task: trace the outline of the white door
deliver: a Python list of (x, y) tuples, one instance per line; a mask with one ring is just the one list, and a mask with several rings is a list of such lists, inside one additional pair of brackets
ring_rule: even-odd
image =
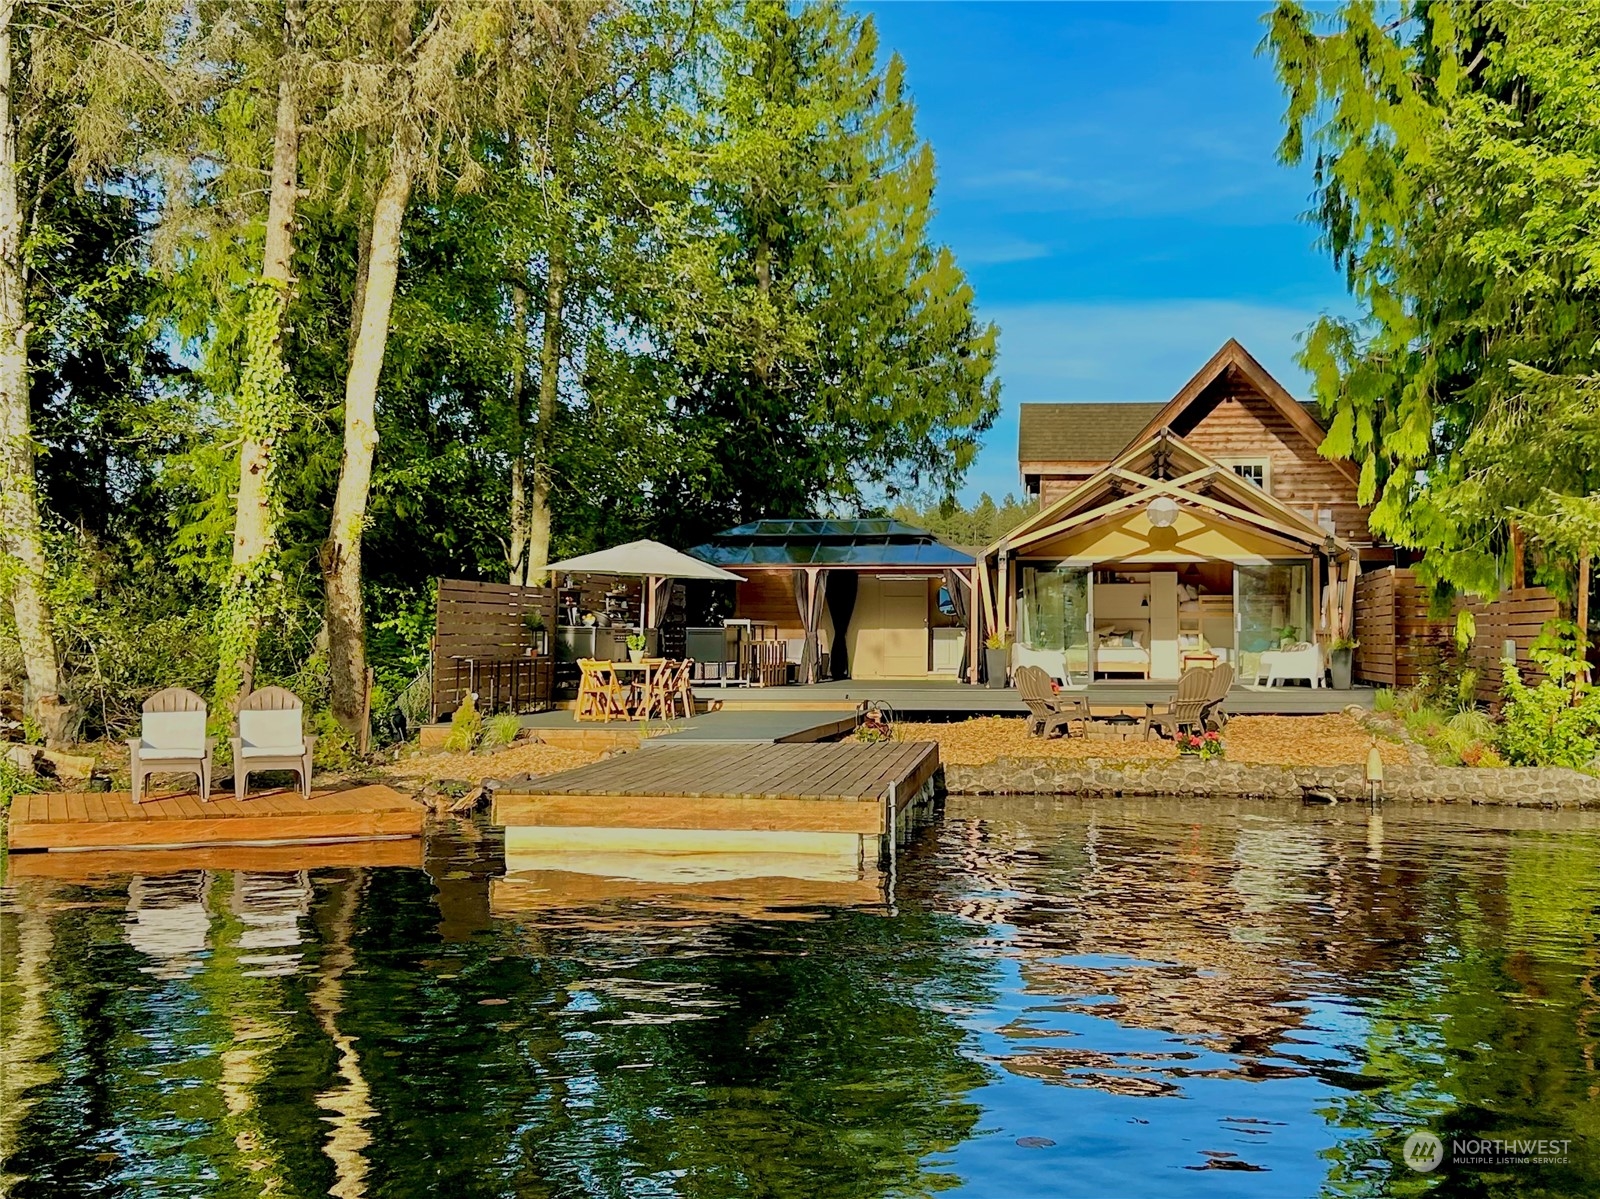
[(881, 580), (880, 617), (883, 674), (887, 677), (926, 675), (929, 667), (930, 639), (928, 604), (929, 590), (925, 579), (890, 579)]

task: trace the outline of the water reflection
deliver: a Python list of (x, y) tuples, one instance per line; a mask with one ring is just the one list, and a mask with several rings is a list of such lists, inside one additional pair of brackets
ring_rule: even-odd
[[(1600, 1184), (1590, 1131), (1600, 1116), (1595, 987), (1600, 968), (1600, 844), (1594, 820), (1535, 812), (1289, 808), (1269, 805), (987, 798), (956, 802), (902, 854), (893, 907), (875, 876), (794, 862), (506, 858), (492, 829), (459, 823), (420, 847), (212, 853), (184, 863), (138, 854), (21, 856), (0, 901), (6, 1069), (0, 1072), (0, 1190), (31, 1195), (651, 1195), (1138, 1194), (1594, 1193)], [(1415, 1175), (1398, 1162), (1398, 1143), (1413, 1126), (1473, 1135), (1573, 1137), (1571, 1161), (1503, 1175)]]

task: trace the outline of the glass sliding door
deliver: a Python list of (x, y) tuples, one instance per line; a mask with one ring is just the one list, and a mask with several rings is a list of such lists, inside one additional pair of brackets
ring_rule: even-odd
[(1013, 651), (1013, 665), (1037, 665), (1062, 683), (1085, 681), (1089, 670), (1089, 565), (1060, 562), (1023, 562), (1018, 563), (1018, 593), (1016, 641)]
[(1244, 681), (1255, 679), (1261, 652), (1277, 648), (1281, 643), (1311, 640), (1311, 564), (1308, 560), (1235, 567), (1235, 641), (1238, 671)]

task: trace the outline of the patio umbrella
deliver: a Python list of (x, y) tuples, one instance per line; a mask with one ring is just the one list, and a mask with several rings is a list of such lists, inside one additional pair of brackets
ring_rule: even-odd
[(647, 585), (641, 589), (641, 629), (646, 627), (645, 602), (656, 579), (691, 579), (730, 582), (744, 582), (742, 577), (687, 555), (656, 541), (645, 539), (622, 544), (611, 548), (548, 564), (546, 568), (550, 573), (569, 572), (619, 575), (644, 579)]

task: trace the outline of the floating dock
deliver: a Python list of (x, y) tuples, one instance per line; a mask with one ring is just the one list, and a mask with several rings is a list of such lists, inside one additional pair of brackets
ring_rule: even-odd
[(492, 820), (506, 829), (507, 870), (548, 868), (551, 854), (646, 853), (664, 855), (742, 854), (821, 855), (858, 864), (876, 862), (891, 846), (910, 809), (928, 798), (939, 763), (937, 744), (929, 742), (891, 742), (880, 744), (666, 744), (536, 780), (527, 794), (496, 793)]
[(370, 785), (340, 791), (314, 792), (308, 800), (289, 790), (254, 794), (242, 802), (217, 795), (207, 802), (192, 794), (153, 798), (135, 805), (127, 793), (40, 794), (15, 796), (10, 811), (8, 845), (11, 852), (37, 850), (173, 849), (204, 846), (310, 844), (422, 837), (425, 812), (422, 805), (387, 786)]

